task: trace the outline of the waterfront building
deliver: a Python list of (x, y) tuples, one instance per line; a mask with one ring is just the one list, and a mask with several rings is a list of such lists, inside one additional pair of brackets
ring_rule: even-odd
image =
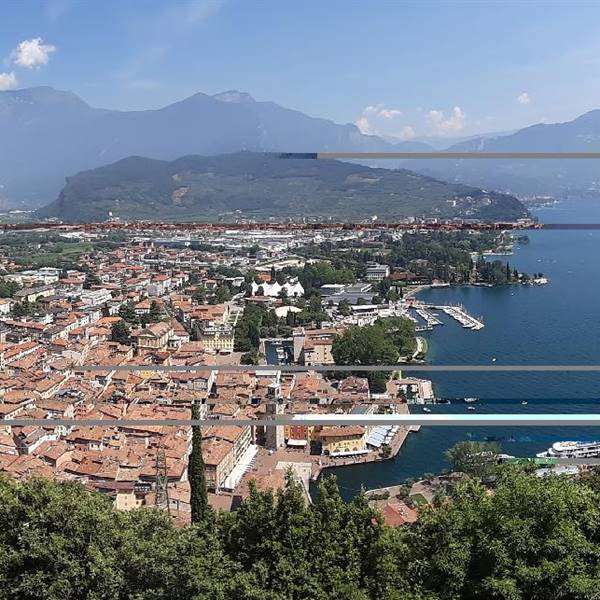
[(324, 426), (318, 433), (318, 437), (321, 442), (322, 448), (322, 454), (334, 457), (337, 456), (348, 456), (366, 454), (368, 451), (366, 447), (366, 427), (358, 425), (351, 426)]

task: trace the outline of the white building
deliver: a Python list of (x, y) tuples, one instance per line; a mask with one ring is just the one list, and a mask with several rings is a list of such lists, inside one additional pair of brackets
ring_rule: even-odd
[(390, 273), (390, 269), (388, 265), (382, 265), (375, 263), (367, 266), (366, 277), (367, 281), (381, 281), (387, 277), (388, 277)]
[(111, 300), (112, 296), (110, 291), (106, 289), (96, 289), (94, 290), (84, 290), (80, 295), (81, 302), (86, 306), (97, 306), (105, 303)]
[(278, 297), (282, 289), (285, 289), (288, 297), (301, 297), (304, 293), (304, 287), (296, 280), (295, 282), (291, 281), (287, 282), (282, 285), (276, 282), (270, 283), (264, 283), (258, 284), (254, 281), (251, 285), (253, 296), (257, 293), (258, 289), (262, 288), (264, 296), (274, 297)]
[(0, 315), (6, 315), (10, 313), (12, 306), (15, 303), (9, 298), (0, 298)]

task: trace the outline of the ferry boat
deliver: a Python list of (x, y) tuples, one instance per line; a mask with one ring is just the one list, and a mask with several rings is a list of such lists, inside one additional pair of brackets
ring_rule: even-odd
[(563, 441), (556, 442), (546, 451), (535, 455), (539, 458), (591, 458), (600, 456), (600, 441), (591, 441), (587, 442), (579, 441)]

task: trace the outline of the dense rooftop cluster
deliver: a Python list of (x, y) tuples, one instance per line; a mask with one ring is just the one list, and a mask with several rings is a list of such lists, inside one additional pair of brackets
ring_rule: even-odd
[[(362, 334), (382, 318), (407, 327), (405, 342), (399, 342), (393, 360), (413, 351), (414, 331), (396, 294), (371, 303), (381, 281), (404, 287), (407, 272), (392, 272), (386, 264), (369, 263), (364, 274), (304, 256), (300, 249), (313, 242), (346, 243), (358, 235), (366, 241), (377, 233), (345, 232), (294, 235), (260, 230), (253, 233), (219, 232), (200, 240), (152, 232), (116, 239), (85, 231), (63, 234), (4, 234), (0, 244), (0, 416), (6, 421), (32, 419), (32, 424), (7, 424), (0, 429), (0, 471), (21, 478), (39, 475), (82, 482), (87, 488), (108, 494), (120, 509), (154, 504), (162, 456), (171, 510), (186, 520), (190, 494), (186, 468), (191, 448), (191, 427), (165, 425), (169, 420), (188, 421), (193, 404), (211, 424), (202, 428), (204, 462), (212, 503), (227, 510), (248, 493), (248, 481), (255, 478), (259, 485), (281, 487), (290, 465), (308, 498), (309, 481), (329, 465), (385, 459), (397, 451), (409, 429), (389, 428), (289, 425), (276, 426), (232, 425), (223, 422), (233, 419), (266, 419), (280, 415), (362, 413), (406, 411), (405, 399), (424, 393), (423, 382), (396, 374), (374, 382), (359, 373), (281, 373), (277, 364), (331, 365), (342, 353), (346, 331)], [(58, 420), (104, 421), (99, 425), (53, 423)], [(225, 365), (249, 363), (247, 372), (230, 372)], [(120, 423), (124, 420), (158, 420), (156, 425)], [(163, 372), (160, 367), (189, 367), (179, 372)]]

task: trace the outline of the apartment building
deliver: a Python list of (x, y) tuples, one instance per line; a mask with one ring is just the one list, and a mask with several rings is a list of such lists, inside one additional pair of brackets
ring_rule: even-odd
[(171, 324), (166, 322), (161, 322), (152, 324), (145, 328), (132, 333), (132, 338), (134, 339), (136, 347), (138, 351), (163, 351), (168, 348), (169, 340), (173, 334), (173, 328)]
[(363, 454), (367, 453), (366, 442), (366, 431), (365, 427), (357, 425), (351, 426), (324, 426), (318, 433), (318, 437), (322, 445), (322, 454), (330, 456), (347, 456)]
[(225, 324), (215, 325), (200, 326), (196, 328), (197, 334), (197, 340), (203, 343), (205, 349), (212, 350), (223, 353), (231, 353), (234, 349), (234, 329), (231, 325)]
[(390, 273), (390, 269), (388, 265), (382, 265), (377, 263), (373, 263), (375, 264), (368, 265), (366, 271), (366, 277), (367, 281), (372, 282), (376, 282), (381, 281), (387, 277), (388, 277)]

